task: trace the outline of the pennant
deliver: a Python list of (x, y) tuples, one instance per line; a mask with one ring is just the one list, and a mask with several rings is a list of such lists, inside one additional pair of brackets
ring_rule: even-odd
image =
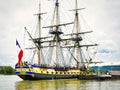
[(20, 45), (16, 39), (16, 46), (20, 47), (19, 48), (18, 59), (18, 65), (19, 67), (22, 61), (23, 54), (23, 50), (21, 49)]
[(21, 48), (16, 38), (16, 46), (18, 46), (21, 50)]

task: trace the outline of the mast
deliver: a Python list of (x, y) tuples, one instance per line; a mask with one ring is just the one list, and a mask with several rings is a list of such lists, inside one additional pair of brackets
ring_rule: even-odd
[[(71, 10), (74, 11), (75, 11), (75, 26), (76, 30), (75, 31), (77, 32), (73, 33), (75, 36), (74, 40), (75, 42), (75, 51), (77, 63), (77, 67), (81, 67), (82, 69), (84, 66), (84, 62), (83, 64), (84, 60), (83, 62), (82, 49), (80, 48), (84, 47), (89, 48), (87, 47), (93, 46), (97, 46), (98, 44), (85, 45), (81, 45), (81, 43), (82, 39), (81, 34), (93, 32), (91, 31), (83, 32), (79, 31), (80, 27), (79, 29), (79, 23), (80, 25), (79, 21), (79, 17), (78, 13), (79, 15), (78, 11), (83, 9), (85, 8), (80, 8), (79, 10), (78, 5), (78, 0), (75, 0), (75, 9)], [(68, 35), (70, 35), (69, 33)]]
[[(45, 28), (52, 28), (51, 32), (50, 30), (49, 33), (54, 35), (54, 37), (52, 41), (55, 43), (53, 43), (56, 49), (55, 53), (56, 57), (56, 66), (59, 66), (59, 56), (58, 52), (59, 54), (60, 43), (61, 37), (60, 39), (60, 34), (63, 34), (63, 32), (59, 30), (59, 27), (65, 25), (71, 24), (72, 23), (63, 24), (59, 24), (59, 0), (56, 0), (55, 3), (55, 9), (54, 14), (55, 18), (52, 22), (54, 21), (55, 23), (55, 25), (48, 26), (46, 27), (42, 27)], [(56, 44), (56, 45), (55, 46), (55, 44)]]
[(52, 28), (52, 31), (49, 31), (51, 32), (49, 33), (54, 35), (54, 37), (52, 41), (54, 42), (54, 46), (56, 50), (55, 49), (55, 53), (56, 59), (55, 57), (56, 61), (56, 67), (60, 66), (59, 65), (60, 53), (62, 57), (62, 53), (60, 51), (61, 45), (60, 47), (61, 42), (60, 44), (61, 40), (61, 39), (60, 35), (64, 33), (60, 30), (61, 25), (62, 26), (65, 26), (73, 23), (70, 23), (60, 24), (59, 16), (60, 18), (59, 13), (59, 0), (55, 0), (55, 10), (54, 14), (55, 18), (54, 19), (55, 25), (44, 27), (45, 28)]
[(59, 51), (58, 50), (60, 42), (59, 43), (60, 39), (60, 36), (59, 35), (63, 33), (59, 31), (59, 4), (58, 0), (56, 0), (55, 5), (55, 14), (56, 18), (55, 16), (56, 21), (55, 22), (56, 24), (55, 29), (56, 27), (55, 31), (54, 31), (50, 33), (55, 35), (54, 38), (55, 42), (56, 40), (56, 66), (60, 66), (58, 65), (59, 59), (58, 55)]
[(38, 16), (38, 37), (37, 42), (38, 46), (39, 46), (37, 51), (38, 57), (38, 65), (42, 64), (41, 63), (40, 60), (41, 62), (41, 55), (40, 51), (42, 50), (40, 50), (41, 44), (41, 15), (45, 14), (46, 13), (41, 13), (41, 0), (39, 0), (39, 10), (38, 14), (34, 14)]
[[(41, 16), (40, 11), (41, 13), (41, 8), (40, 4), (41, 2), (39, 0), (39, 7), (38, 20), (38, 35), (39, 41), (40, 41), (41, 33)], [(40, 65), (40, 47), (39, 47), (38, 49), (38, 53), (37, 51), (38, 57), (38, 65)], [(40, 43), (39, 44), (39, 45), (40, 46)]]
[(76, 1), (76, 6), (75, 4), (76, 8), (75, 12), (76, 24), (76, 34), (77, 32), (76, 39), (78, 36), (78, 14), (77, 7), (78, 9), (77, 4), (77, 0)]
[[(51, 24), (53, 25), (42, 27), (45, 28), (51, 28), (49, 32), (50, 34), (54, 35), (52, 40), (42, 41), (43, 43), (52, 42), (53, 42), (53, 43), (52, 47), (55, 48), (55, 53), (53, 54), (55, 54), (53, 58), (55, 57), (56, 62), (55, 63), (56, 67), (60, 66), (59, 65), (60, 60), (59, 62), (60, 59), (60, 53), (62, 57), (62, 49), (61, 42), (66, 39), (63, 39), (59, 36), (64, 33), (62, 31), (60, 28), (60, 27), (68, 25), (73, 24), (73, 22), (69, 23), (65, 23), (61, 24), (60, 21), (59, 16), (60, 18), (59, 13), (59, 0), (55, 0), (55, 7), (54, 14), (54, 18), (52, 22), (56, 24)], [(46, 47), (48, 47), (47, 45)]]
[[(75, 24), (77, 25), (75, 27), (76, 27), (76, 37), (75, 38), (76, 38), (76, 42), (75, 42), (75, 53), (76, 53), (76, 58), (78, 62), (77, 62), (77, 67), (79, 67), (80, 61), (81, 60), (81, 62), (84, 62), (82, 61), (81, 48), (79, 47), (80, 45), (79, 41), (81, 41), (83, 39), (81, 38), (81, 40), (79, 39), (79, 34), (78, 34), (79, 33), (79, 16), (78, 16), (78, 5), (77, 5), (78, 4), (78, 1), (77, 0), (75, 1)], [(80, 37), (81, 37), (81, 36)]]
[[(75, 20), (76, 26), (76, 40), (78, 37), (78, 17), (77, 4), (77, 0), (76, 1), (75, 5), (76, 3), (75, 7), (76, 5), (75, 18), (76, 22)], [(77, 63), (77, 68), (79, 65), (79, 41), (76, 41), (76, 48), (75, 46), (76, 52), (76, 58), (78, 62)]]
[[(56, 25), (60, 24), (59, 23), (59, 4), (58, 0), (56, 0), (56, 4), (55, 2), (56, 8)], [(57, 29), (56, 28), (56, 30), (57, 30)]]
[(56, 0), (55, 6), (56, 10), (56, 33), (57, 31), (56, 36), (56, 62), (58, 67), (58, 61), (59, 63), (58, 58), (58, 49), (59, 41), (58, 40), (59, 36), (58, 32), (59, 26), (58, 27), (59, 21), (59, 4), (58, 0)]

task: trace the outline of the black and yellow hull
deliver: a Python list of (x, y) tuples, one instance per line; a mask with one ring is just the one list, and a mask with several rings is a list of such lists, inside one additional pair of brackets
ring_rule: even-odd
[(77, 75), (64, 75), (50, 74), (44, 74), (36, 73), (33, 75), (28, 75), (26, 74), (27, 75), (23, 74), (25, 75), (22, 74), (17, 75), (24, 80), (43, 80), (56, 79), (70, 79), (77, 78)]
[(78, 69), (69, 68), (71, 69), (56, 68), (52, 68), (40, 67), (27, 67), (29, 66), (25, 67), (23, 67), (19, 66), (21, 67), (16, 67), (16, 74), (21, 78), (24, 80), (38, 80), (53, 79), (68, 79), (77, 78), (78, 76), (79, 75), (83, 73)]

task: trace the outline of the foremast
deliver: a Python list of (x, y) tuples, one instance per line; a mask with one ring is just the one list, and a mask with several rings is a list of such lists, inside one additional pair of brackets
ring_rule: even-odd
[[(41, 63), (41, 38), (42, 40), (41, 33), (41, 15), (45, 14), (46, 13), (41, 13), (41, 0), (39, 0), (39, 12), (36, 14), (34, 14), (38, 16), (38, 20), (37, 29), (38, 33), (37, 38), (33, 38), (29, 32), (28, 33), (26, 26), (25, 29), (27, 32), (30, 38), (34, 44), (37, 49), (38, 63), (37, 63), (40, 67)], [(26, 48), (29, 49), (34, 49), (34, 47), (30, 48)]]
[[(41, 4), (40, 6), (41, 3), (39, 1), (39, 13), (37, 14), (38, 16), (38, 36), (40, 42), (41, 32)], [(40, 54), (41, 56), (40, 51), (40, 47), (39, 47), (37, 52), (38, 56), (38, 65), (40, 65), (40, 58), (41, 60), (40, 56), (41, 58)], [(39, 46), (42, 46), (40, 44), (39, 42)]]
[(37, 45), (38, 43), (38, 48), (37, 52), (38, 56), (38, 65), (41, 65), (41, 38), (42, 40), (41, 33), (41, 15), (45, 14), (47, 13), (41, 13), (41, 0), (39, 0), (39, 13), (38, 14), (34, 14), (38, 16), (38, 38), (36, 40)]

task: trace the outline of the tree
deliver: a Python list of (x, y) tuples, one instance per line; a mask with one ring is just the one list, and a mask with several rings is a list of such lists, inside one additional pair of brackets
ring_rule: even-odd
[(8, 75), (15, 74), (15, 70), (10, 66), (4, 66), (0, 67), (0, 74), (7, 74)]

